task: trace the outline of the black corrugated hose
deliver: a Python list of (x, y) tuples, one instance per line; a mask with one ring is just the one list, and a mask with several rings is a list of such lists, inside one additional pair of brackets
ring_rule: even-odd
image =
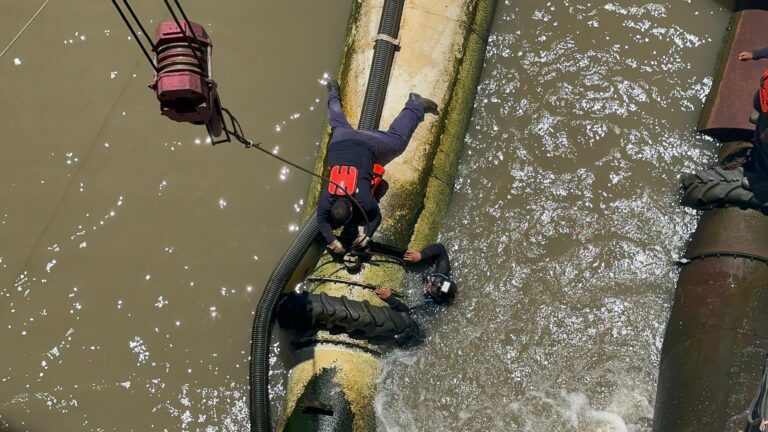
[[(271, 336), (277, 303), (289, 279), (319, 233), (319, 230), (314, 212), (303, 227), (274, 270), (268, 281), (257, 307), (252, 330), (250, 372), (249, 378), (250, 390), (250, 398), (249, 413), (252, 432), (271, 432), (269, 392), (269, 353)], [(358, 129), (378, 129), (382, 113), (396, 46), (392, 42), (377, 38), (374, 48), (373, 59)], [(404, 0), (385, 0), (378, 32), (397, 40), (403, 10)]]
[[(374, 47), (373, 60), (367, 86), (358, 129), (378, 130), (382, 113), (394, 55), (397, 47), (390, 42), (382, 39), (376, 39)], [(404, 0), (385, 0), (380, 23), (378, 33), (396, 39), (398, 38)]]
[(251, 355), (249, 380), (250, 386), (250, 403), (249, 408), (251, 431), (267, 432), (271, 431), (269, 391), (269, 354), (271, 343), (271, 337), (277, 303), (283, 290), (299, 264), (319, 234), (319, 229), (314, 212), (304, 225), (295, 239), (272, 272), (257, 306), (253, 323), (251, 343)]

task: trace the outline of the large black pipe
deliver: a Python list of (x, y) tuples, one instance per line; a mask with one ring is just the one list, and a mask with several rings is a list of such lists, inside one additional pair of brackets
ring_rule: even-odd
[(251, 431), (266, 432), (271, 431), (270, 407), (268, 388), (269, 384), (269, 354), (276, 307), (279, 297), (298, 268), (303, 258), (309, 252), (319, 235), (319, 229), (314, 212), (308, 219), (295, 239), (272, 272), (257, 306), (253, 323), (251, 343), (251, 355), (249, 375), (250, 393), (249, 410)]
[[(319, 234), (314, 212), (305, 224), (296, 238), (273, 271), (258, 304), (253, 323), (251, 343), (251, 355), (249, 377), (250, 390), (249, 415), (252, 432), (271, 432), (271, 425), (269, 391), (269, 352), (277, 302), (280, 296)], [(373, 59), (358, 129), (378, 129), (381, 117), (396, 47), (391, 41), (377, 39), (375, 43)], [(378, 33), (394, 39), (398, 38), (404, 0), (385, 0)]]
[[(382, 114), (394, 56), (397, 46), (389, 40), (381, 39), (377, 37), (374, 47), (373, 59), (360, 118), (357, 129), (378, 129)], [(379, 27), (378, 34), (397, 40), (399, 33), (400, 23), (404, 4), (404, 0), (385, 0)]]

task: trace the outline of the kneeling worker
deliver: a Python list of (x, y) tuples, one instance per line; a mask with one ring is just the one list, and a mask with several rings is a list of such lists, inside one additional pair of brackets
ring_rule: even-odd
[(400, 300), (394, 297), (390, 288), (384, 287), (377, 288), (374, 293), (391, 307), (401, 312), (408, 312), (429, 304), (452, 304), (455, 300), (457, 293), (457, 285), (452, 279), (450, 262), (447, 250), (442, 244), (438, 243), (426, 247), (421, 251), (409, 250), (404, 253), (404, 261), (415, 264), (422, 262), (429, 265), (434, 265), (434, 271), (425, 276), (424, 301), (413, 307), (408, 306)]
[[(327, 84), (328, 92), (328, 116), (331, 129), (331, 138), (328, 146), (327, 159), (332, 183), (322, 191), (317, 210), (317, 220), (321, 232), (330, 250), (339, 254), (346, 253), (344, 245), (333, 234), (334, 229), (345, 226), (340, 238), (353, 238), (352, 247), (365, 248), (382, 220), (378, 203), (386, 186), (380, 183), (383, 166), (402, 154), (417, 126), (423, 121), (425, 113), (438, 114), (437, 103), (412, 92), (403, 109), (391, 125), (388, 131), (368, 130), (355, 130), (348, 122), (342, 111), (339, 84), (331, 79)], [(361, 208), (354, 205), (346, 195), (350, 193)], [(360, 214), (361, 209), (366, 215)]]

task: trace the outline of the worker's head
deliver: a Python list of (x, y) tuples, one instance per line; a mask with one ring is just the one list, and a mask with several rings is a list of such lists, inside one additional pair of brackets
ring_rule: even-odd
[(436, 303), (451, 303), (456, 297), (458, 288), (456, 283), (451, 280), (448, 276), (440, 273), (433, 273), (425, 277), (425, 293)]
[(352, 204), (347, 197), (341, 197), (336, 199), (332, 205), (330, 214), (331, 218), (331, 223), (333, 227), (337, 228), (346, 224), (351, 220), (353, 212)]

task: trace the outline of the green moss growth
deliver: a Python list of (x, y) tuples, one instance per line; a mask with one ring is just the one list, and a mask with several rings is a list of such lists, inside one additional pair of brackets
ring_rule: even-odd
[(421, 211), (410, 241), (410, 248), (420, 249), (435, 242), (454, 187), (456, 172), (463, 145), (464, 137), (471, 118), (477, 86), (484, 60), (487, 42), (496, 6), (496, 0), (480, 0), (475, 3), (474, 17), (467, 32), (467, 36), (463, 50), (465, 56), (459, 67), (446, 111), (444, 131), (440, 138), (440, 146), (434, 161)]
[[(467, 3), (467, 19), (463, 25), (465, 36), (461, 49), (453, 58), (449, 97), (444, 114), (429, 132), (424, 154), (414, 155), (407, 162), (414, 170), (430, 174), (416, 177), (412, 180), (400, 182), (392, 187), (382, 203), (383, 221), (377, 233), (379, 240), (400, 247), (421, 248), (436, 241), (438, 233), (452, 193), (465, 133), (470, 120), (478, 81), (483, 63), (486, 45), (496, 4), (495, 0), (480, 0)], [(330, 254), (325, 254), (321, 258), (312, 276), (352, 280), (375, 286), (387, 286), (396, 291), (402, 291), (404, 270), (396, 264), (365, 265), (358, 275), (350, 275), (340, 262), (334, 262)], [(342, 83), (347, 81), (347, 67), (356, 51), (357, 22), (362, 6), (362, 1), (356, 1), (353, 6), (348, 28), (349, 35), (344, 47), (342, 59), (337, 73)], [(371, 290), (340, 283), (325, 282), (313, 285), (312, 291), (335, 295), (343, 295), (358, 300), (367, 300), (374, 304), (381, 303)], [(326, 126), (315, 167), (317, 173), (325, 172), (325, 156), (331, 129)], [(322, 182), (315, 179), (310, 187), (305, 216), (312, 214), (316, 206)]]
[[(344, 269), (342, 263), (335, 261), (331, 255), (326, 253), (320, 259), (311, 277), (323, 277), (355, 282), (375, 286), (387, 286), (397, 292), (402, 292), (404, 271), (402, 267), (389, 259), (373, 256), (370, 263), (364, 265), (359, 273), (351, 274)], [(358, 301), (366, 300), (375, 305), (385, 306), (384, 302), (380, 300), (371, 289), (360, 287), (339, 282), (314, 283), (310, 290), (314, 293), (323, 293), (336, 296), (345, 296)]]

